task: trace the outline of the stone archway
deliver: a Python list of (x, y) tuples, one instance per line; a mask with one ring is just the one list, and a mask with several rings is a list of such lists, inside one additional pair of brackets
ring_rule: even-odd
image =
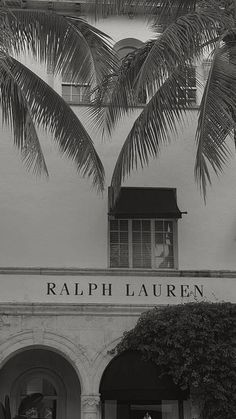
[(75, 370), (65, 357), (47, 347), (40, 347), (35, 345), (17, 351), (5, 362), (0, 371), (0, 396), (2, 400), (7, 393), (10, 397), (12, 414), (16, 416), (21, 400), (25, 397), (33, 393), (42, 393), (44, 397), (40, 405), (34, 408), (34, 412), (29, 411), (29, 417), (39, 418), (56, 419), (77, 419), (81, 417), (81, 385)]
[(19, 352), (24, 351), (28, 348), (46, 348), (58, 353), (70, 363), (75, 370), (81, 385), (81, 393), (90, 394), (90, 382), (89, 378), (90, 364), (88, 357), (86, 355), (86, 350), (80, 345), (76, 345), (71, 339), (53, 331), (34, 329), (36, 330), (29, 330), (18, 333), (9, 337), (0, 343), (0, 368), (2, 368), (7, 361)]
[(0, 379), (3, 374), (4, 368), (9, 361), (13, 360), (16, 356), (28, 351), (35, 351), (39, 350), (44, 351), (51, 351), (57, 356), (61, 356), (72, 368), (80, 384), (80, 391), (78, 395), (80, 402), (80, 410), (77, 414), (77, 419), (83, 419), (90, 418), (95, 419), (99, 418), (100, 398), (98, 393), (94, 394), (92, 383), (92, 369), (91, 360), (84, 347), (73, 342), (73, 340), (54, 331), (35, 329), (37, 330), (29, 330), (20, 332), (7, 338), (3, 341), (0, 341)]
[(168, 375), (162, 376), (157, 366), (150, 361), (144, 361), (140, 353), (136, 351), (127, 351), (113, 358), (105, 369), (100, 382), (100, 390), (102, 406), (102, 419), (141, 419), (145, 418), (154, 419), (190, 419), (189, 411), (190, 407), (188, 391), (184, 391), (176, 385)]

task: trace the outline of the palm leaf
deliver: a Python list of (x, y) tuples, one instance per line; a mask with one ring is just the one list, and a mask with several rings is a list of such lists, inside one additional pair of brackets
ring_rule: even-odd
[(110, 15), (122, 15), (130, 12), (132, 10), (135, 14), (138, 10), (144, 12), (145, 12), (146, 8), (145, 3), (150, 0), (136, 0), (132, 1), (132, 3), (126, 0), (94, 0), (89, 3), (89, 13), (93, 14), (96, 20), (102, 17), (106, 17)]
[[(0, 89), (1, 93), (0, 102), (2, 109), (2, 116), (3, 122), (11, 127), (14, 135), (14, 141), (21, 153), (23, 161), (29, 171), (31, 169), (37, 174), (48, 174), (47, 168), (39, 141), (28, 105), (26, 97), (13, 76), (9, 68), (3, 68), (1, 72), (1, 76)], [(15, 62), (15, 72), (19, 63)]]
[(148, 15), (157, 15), (162, 21), (171, 15), (174, 17), (181, 15), (194, 10), (196, 6), (197, 0), (159, 0), (158, 2), (155, 0), (134, 0), (130, 2), (126, 0), (95, 0), (90, 2), (90, 12), (94, 14), (96, 18), (102, 17), (110, 15), (121, 15), (132, 12), (138, 14), (140, 13)]
[[(180, 16), (191, 12), (195, 10), (196, 8), (196, 4), (199, 2), (196, 0), (167, 0), (169, 1), (163, 0), (159, 0), (156, 12), (157, 11), (160, 18), (161, 20), (165, 16), (172, 16), (173, 20)], [(156, 2), (149, 0), (150, 5), (154, 4), (154, 6)]]
[(104, 78), (102, 83), (98, 87), (96, 91), (96, 97), (94, 101), (94, 107), (90, 109), (90, 113), (99, 127), (102, 127), (104, 132), (107, 131), (111, 135), (112, 130), (120, 118), (125, 114), (131, 113), (134, 107), (139, 104), (139, 96), (136, 97), (134, 86), (136, 80), (143, 63), (153, 44), (152, 40), (124, 58), (120, 66), (116, 71), (109, 74)]
[(103, 32), (96, 28), (88, 24), (87, 22), (77, 18), (67, 17), (67, 18), (73, 25), (84, 37), (89, 47), (92, 59), (95, 72), (95, 76), (94, 77), (96, 84), (100, 83), (106, 75), (111, 73), (118, 66), (117, 58), (112, 47), (110, 37)]
[(177, 135), (177, 128), (184, 123), (184, 118), (188, 104), (180, 103), (178, 99), (178, 92), (183, 91), (184, 74), (183, 69), (179, 68), (166, 80), (143, 110), (134, 123), (132, 128), (124, 143), (118, 158), (113, 174), (111, 184), (114, 190), (115, 197), (117, 197), (121, 183), (130, 172), (139, 165), (143, 167), (148, 164), (150, 157), (157, 157), (163, 144), (169, 143), (172, 137)]
[[(104, 186), (104, 170), (101, 162), (96, 152), (92, 141), (82, 124), (71, 109), (57, 93), (31, 71), (22, 64), (13, 59), (9, 63), (10, 72), (17, 86), (21, 91), (23, 96), (27, 101), (28, 109), (34, 123), (41, 125), (47, 130), (52, 133), (62, 153), (75, 162), (77, 170), (84, 176), (92, 177), (93, 185), (102, 190)], [(25, 124), (29, 122), (25, 119), (22, 123), (19, 117), (16, 124), (15, 141), (21, 150), (25, 143), (21, 141), (24, 136)], [(4, 98), (5, 102), (4, 108), (5, 110), (5, 121), (12, 123), (15, 116), (10, 113), (7, 117), (7, 106), (11, 112), (11, 108), (5, 94)]]
[[(213, 17), (216, 15), (212, 11), (212, 15), (206, 15), (203, 13), (194, 13), (181, 17), (175, 22), (170, 24), (166, 30), (154, 40), (147, 43), (143, 46), (127, 56), (123, 61), (119, 70), (115, 74), (107, 76), (99, 87), (97, 98), (95, 102), (96, 106), (92, 110), (92, 115), (95, 119), (98, 126), (104, 126), (104, 130), (111, 134), (112, 130), (119, 119), (125, 114), (130, 113), (135, 106), (140, 104), (139, 99), (142, 92), (146, 92), (148, 97), (151, 98), (161, 86), (166, 78), (179, 66), (183, 66), (186, 62), (190, 63), (195, 59), (199, 59), (208, 46), (211, 48), (215, 46), (218, 39), (221, 26), (219, 17), (217, 23)], [(105, 107), (101, 107), (106, 97), (110, 97)]]
[(14, 35), (12, 37), (12, 47), (15, 52), (19, 54), (23, 51), (31, 51), (36, 59), (48, 63), (55, 73), (61, 73), (70, 74), (72, 81), (79, 80), (82, 82), (96, 81), (96, 75), (100, 80), (101, 76), (112, 69), (114, 57), (110, 43), (110, 38), (102, 32), (88, 24), (83, 19), (66, 17), (53, 13), (35, 10), (20, 10), (16, 9), (10, 11), (7, 16)]
[(195, 166), (195, 175), (205, 198), (207, 183), (211, 183), (211, 177), (207, 162), (216, 174), (222, 172), (231, 154), (230, 149), (226, 141), (227, 136), (232, 133), (235, 126), (236, 104), (236, 61), (232, 59), (232, 55), (235, 57), (236, 48), (234, 43), (223, 43), (220, 41), (214, 53), (211, 67), (199, 110), (199, 116), (196, 136), (197, 146), (197, 154)]
[(192, 13), (178, 18), (175, 22), (171, 23), (161, 35), (158, 35), (156, 40), (149, 52), (139, 72), (136, 85), (136, 90), (145, 89), (147, 90), (148, 95), (152, 96), (164, 78), (168, 77), (177, 66), (182, 65), (187, 62), (191, 63), (193, 60), (200, 59), (203, 53), (206, 53), (206, 49), (212, 49), (216, 44), (221, 33), (221, 29), (228, 17), (223, 14), (217, 15), (214, 10), (206, 14), (204, 12)]

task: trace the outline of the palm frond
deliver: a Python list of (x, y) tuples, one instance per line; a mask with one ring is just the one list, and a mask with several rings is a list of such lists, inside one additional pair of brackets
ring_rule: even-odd
[(131, 112), (135, 106), (142, 103), (140, 95), (136, 97), (134, 85), (144, 61), (146, 57), (153, 45), (153, 41), (150, 41), (124, 58), (119, 68), (106, 76), (95, 92), (96, 96), (94, 102), (93, 101), (94, 106), (90, 111), (91, 116), (94, 118), (95, 122), (100, 128), (102, 127), (104, 132), (111, 134), (112, 130), (117, 122), (122, 116)]
[(36, 10), (25, 10), (15, 9), (8, 12), (8, 19), (13, 33), (12, 40), (12, 48), (17, 53), (24, 51), (31, 51), (36, 59), (48, 63), (55, 73), (61, 73), (70, 74), (72, 81), (79, 80), (82, 82), (89, 82), (96, 79), (96, 72), (98, 75), (98, 79), (112, 68), (114, 57), (110, 43), (110, 38), (100, 31), (94, 28), (82, 19), (66, 17), (53, 13)]
[(119, 15), (126, 14), (131, 12), (135, 14), (139, 14), (140, 13), (148, 15), (146, 16), (154, 15), (158, 16), (161, 20), (172, 17), (175, 18), (180, 15), (187, 13), (194, 10), (196, 6), (197, 0), (158, 0), (160, 1), (152, 0), (134, 0), (131, 2), (127, 0), (95, 0), (90, 2), (90, 13), (94, 14), (96, 18), (102, 17), (106, 17), (110, 15)]
[(118, 62), (111, 43), (111, 38), (103, 32), (91, 25), (81, 19), (73, 17), (65, 17), (74, 27), (78, 31), (82, 34), (88, 45), (93, 62), (95, 73), (94, 77), (96, 84), (99, 84), (107, 74), (109, 74), (117, 68)]
[(195, 59), (200, 59), (207, 49), (211, 49), (216, 46), (218, 40), (221, 33), (221, 28), (223, 24), (221, 17), (215, 18), (215, 11), (210, 14), (206, 14), (203, 12), (195, 12), (181, 17), (169, 25), (163, 33), (157, 36), (157, 38), (145, 60), (139, 72), (136, 85), (136, 90), (145, 89), (147, 90), (148, 95), (152, 96), (164, 78), (168, 77), (177, 66), (182, 65), (187, 62), (191, 63)]
[(151, 0), (147, 0), (148, 6), (145, 6), (148, 8), (149, 12), (155, 15), (154, 20), (154, 24), (157, 25), (165, 26), (170, 24), (170, 22), (173, 22), (181, 16), (194, 12), (196, 9), (197, 3), (199, 3), (199, 0), (160, 0), (157, 2)]
[[(145, 92), (150, 99), (153, 96), (163, 83), (164, 80), (170, 76), (176, 67), (185, 65), (187, 61), (190, 63), (195, 59), (200, 58), (201, 54), (206, 51), (207, 46), (211, 48), (216, 45), (219, 37), (219, 33), (220, 26), (211, 15), (209, 16), (202, 13), (193, 13), (181, 17), (175, 22), (169, 25), (163, 33), (158, 35), (156, 40), (149, 41), (143, 46), (127, 56), (123, 61), (118, 71), (113, 75), (108, 75), (98, 89), (98, 95), (92, 115), (96, 120), (100, 127), (103, 120), (104, 128), (110, 134), (118, 120), (125, 114), (129, 113), (135, 105), (140, 104), (139, 98)], [(107, 97), (108, 100), (105, 107), (100, 107)]]
[[(0, 72), (1, 76), (0, 81), (0, 103), (2, 110), (2, 115), (3, 123), (11, 127), (14, 137), (14, 142), (18, 149), (20, 150), (23, 161), (28, 169), (39, 175), (44, 174), (48, 177), (48, 172), (47, 168), (41, 147), (28, 105), (26, 97), (16, 81), (10, 69), (12, 65), (11, 61), (8, 57), (8, 66), (1, 67)], [(15, 70), (16, 72), (19, 63), (15, 62)]]
[(96, 20), (102, 17), (114, 16), (127, 14), (131, 12), (136, 14), (139, 13), (149, 13), (150, 9), (149, 3), (155, 3), (154, 1), (146, 0), (133, 0), (132, 2), (128, 0), (92, 0), (89, 4), (89, 13), (93, 14)]
[[(22, 96), (26, 99), (29, 112), (28, 113), (32, 118), (33, 122), (44, 127), (44, 128), (52, 133), (59, 147), (60, 151), (74, 162), (78, 171), (84, 176), (92, 177), (93, 185), (99, 190), (103, 190), (104, 186), (104, 170), (101, 162), (97, 154), (92, 141), (82, 124), (71, 109), (57, 93), (31, 71), (22, 64), (12, 58), (9, 64), (10, 72), (16, 84), (10, 84), (15, 88), (20, 89), (23, 95), (18, 97), (18, 102), (22, 101)], [(7, 109), (12, 110), (11, 103), (7, 102), (6, 93), (4, 96), (5, 100), (4, 107), (5, 112), (4, 117), (6, 122), (14, 125), (14, 130), (16, 142), (18, 147), (23, 150), (26, 143), (28, 153), (30, 145), (23, 140), (25, 133), (28, 128), (29, 121), (26, 116), (22, 124), (19, 117), (16, 123), (14, 121), (15, 116), (11, 113), (7, 114)], [(17, 100), (17, 93), (8, 91), (8, 96), (14, 98), (9, 101)], [(34, 134), (31, 128), (30, 132), (34, 140)], [(30, 163), (29, 158), (26, 160)]]
[(183, 69), (179, 68), (166, 80), (143, 110), (134, 123), (132, 128), (125, 141), (118, 158), (113, 174), (111, 184), (117, 197), (121, 183), (129, 175), (131, 171), (139, 166), (143, 167), (148, 164), (150, 157), (158, 157), (161, 147), (165, 144), (170, 142), (172, 137), (176, 136), (178, 127), (183, 125), (186, 111), (188, 104), (178, 100), (179, 95), (183, 90), (184, 80)]
[(211, 183), (210, 171), (208, 165), (211, 167), (216, 174), (222, 172), (231, 154), (230, 149), (226, 141), (227, 135), (232, 134), (235, 127), (236, 105), (236, 64), (235, 57), (236, 49), (235, 42), (232, 43), (220, 41), (214, 53), (210, 71), (200, 106), (198, 123), (196, 135), (197, 147), (197, 153), (195, 167), (195, 176), (200, 185), (205, 199), (206, 195), (206, 185)]
[(1, 27), (0, 36), (0, 56), (1, 68), (5, 67), (7, 69), (7, 65), (6, 61), (8, 60), (9, 53), (9, 49), (11, 44), (12, 35), (12, 31), (7, 17), (8, 9), (4, 7), (0, 7), (0, 23)]

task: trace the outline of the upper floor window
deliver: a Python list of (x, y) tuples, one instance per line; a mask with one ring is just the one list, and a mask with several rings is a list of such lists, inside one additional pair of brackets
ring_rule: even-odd
[(120, 60), (124, 59), (128, 54), (133, 52), (137, 49), (141, 47), (143, 44), (143, 42), (135, 38), (126, 38), (119, 41), (114, 45), (114, 49), (116, 52)]
[(110, 267), (129, 268), (152, 268), (156, 269), (167, 268), (175, 268), (175, 254), (176, 222), (166, 219), (137, 219), (128, 220), (118, 219), (116, 220), (110, 220)]
[[(143, 42), (135, 38), (126, 38), (117, 42), (114, 46), (114, 50), (115, 50), (120, 61), (121, 62), (125, 57), (144, 45)], [(147, 96), (145, 91), (144, 91), (139, 94), (138, 101), (137, 105), (140, 106), (144, 105), (147, 101)]]
[(62, 96), (65, 101), (70, 103), (79, 104), (89, 104), (91, 100), (90, 84), (86, 83), (72, 82), (70, 75), (63, 75), (62, 84)]
[(111, 268), (142, 268), (165, 269), (177, 268), (177, 219), (181, 217), (181, 213), (176, 202), (176, 193), (175, 189), (167, 188), (121, 188), (120, 195), (114, 206), (110, 205), (109, 218), (109, 264)]
[(186, 105), (190, 107), (196, 105), (197, 101), (197, 96), (196, 75), (196, 68), (192, 66), (187, 66), (184, 68), (183, 81), (180, 87), (177, 91), (176, 93), (177, 95), (177, 99), (179, 104)]

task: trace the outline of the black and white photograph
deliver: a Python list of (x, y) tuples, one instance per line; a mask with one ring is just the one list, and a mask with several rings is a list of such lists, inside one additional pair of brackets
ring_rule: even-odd
[(236, 419), (236, 0), (1, 0), (0, 5), (0, 361), (0, 419)]

